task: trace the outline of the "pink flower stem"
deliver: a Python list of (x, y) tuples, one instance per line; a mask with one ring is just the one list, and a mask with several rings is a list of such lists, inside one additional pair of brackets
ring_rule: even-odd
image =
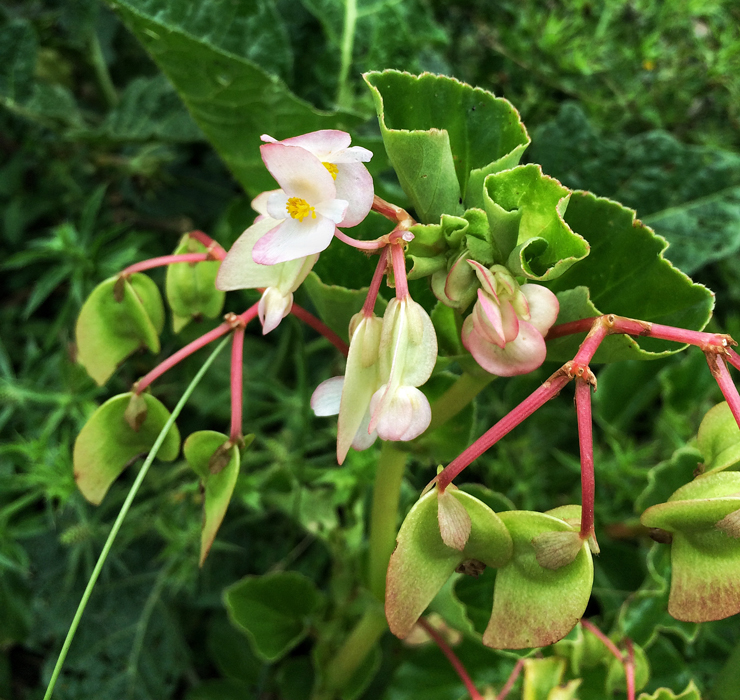
[(417, 624), (422, 627), (439, 648), (446, 657), (464, 684), (472, 700), (484, 700), (476, 688), (463, 664), (445, 640), (429, 622), (423, 618), (419, 618)]
[(726, 358), (736, 369), (740, 370), (740, 355), (735, 351), (731, 348), (728, 348), (726, 354)]
[(386, 237), (381, 237), (378, 239), (370, 241), (363, 241), (352, 238), (337, 228), (335, 231), (335, 237), (347, 244), (358, 249), (368, 251), (375, 251), (386, 246), (387, 244)]
[(219, 244), (209, 236), (200, 230), (189, 231), (188, 235), (192, 238), (200, 242), (207, 247), (211, 257), (222, 261), (226, 256), (226, 252), (220, 244)]
[(705, 353), (710, 370), (718, 384), (738, 425), (740, 426), (740, 396), (736, 387), (732, 380), (723, 358), (718, 353), (709, 351)]
[(211, 259), (208, 253), (188, 253), (183, 254), (163, 256), (139, 262), (132, 265), (126, 268), (121, 272), (121, 276), (128, 276), (146, 270), (166, 266), (177, 263), (193, 263), (205, 261)]
[(594, 510), (595, 488), (592, 431), (591, 386), (587, 379), (581, 378), (576, 380), (575, 399), (580, 448), (582, 496), (581, 539), (585, 540), (592, 536), (594, 531)]
[(328, 340), (346, 357), (348, 356), (349, 347), (340, 337), (319, 319), (298, 305), (293, 303), (291, 310), (292, 314), (312, 328)]
[(514, 685), (524, 666), (524, 659), (519, 659), (516, 663), (510, 675), (502, 689), (495, 699), (497, 700), (505, 700)]
[(405, 299), (408, 295), (408, 289), (405, 264), (405, 257), (403, 248), (401, 243), (396, 243), (391, 245), (391, 254), (396, 292), (396, 298), (400, 300)]
[(414, 219), (410, 216), (406, 210), (375, 195), (373, 200), (372, 209), (386, 218), (401, 225), (402, 228), (407, 229), (416, 223)]
[(245, 329), (245, 325), (243, 324), (235, 328), (232, 340), (231, 369), (231, 417), (230, 440), (234, 443), (238, 443), (242, 437), (243, 372), (243, 349)]
[(627, 648), (627, 658), (624, 664), (627, 690), (627, 694), (628, 700), (635, 700), (635, 658), (633, 645), (631, 639), (625, 639), (625, 644)]
[(609, 637), (604, 634), (600, 629), (590, 622), (588, 620), (582, 619), (581, 624), (583, 628), (588, 630), (594, 634), (603, 643), (616, 659), (623, 663), (624, 661), (624, 655)]
[(377, 265), (374, 273), (362, 311), (365, 317), (369, 317), (374, 313), (374, 309), (382, 280), (387, 271), (388, 255), (387, 247), (381, 251)]
[(258, 302), (240, 315), (231, 314), (227, 315), (227, 321), (185, 346), (158, 365), (133, 385), (133, 393), (140, 394), (154, 381), (191, 354), (231, 331), (241, 323), (245, 325), (258, 315)]
[(469, 447), (451, 462), (447, 466), (434, 480), (438, 485), (439, 491), (443, 492), (453, 479), (461, 473), (466, 467), (548, 401), (557, 395), (564, 386), (574, 377), (567, 372), (565, 367), (555, 373), (538, 389), (493, 426)]

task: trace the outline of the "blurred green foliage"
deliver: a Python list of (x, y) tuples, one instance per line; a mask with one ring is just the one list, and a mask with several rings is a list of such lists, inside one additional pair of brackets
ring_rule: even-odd
[[(0, 323), (0, 698), (40, 698), (88, 575), (134, 475), (124, 474), (98, 509), (83, 501), (72, 478), (71, 451), (76, 434), (97, 405), (152, 368), (151, 358), (137, 354), (100, 390), (75, 362), (71, 331), (82, 303), (96, 284), (135, 261), (174, 251), (182, 232), (200, 227), (228, 247), (254, 215), (229, 169), (228, 144), (220, 144), (221, 160), (183, 104), (207, 106), (208, 94), (186, 94), (175, 78), (173, 87), (125, 24), (150, 27), (153, 15), (212, 58), (216, 56), (258, 78), (279, 106), (287, 98), (312, 124), (330, 123), (335, 109), (376, 154), (372, 169), (383, 195), (405, 204), (389, 171), (360, 71), (388, 68), (445, 72), (509, 98), (520, 111), (534, 139), (527, 156), (565, 184), (621, 199), (666, 237), (675, 232), (676, 259), (718, 294), (714, 329), (738, 333), (740, 137), (740, 10), (734, 0), (609, 0), (360, 2), (348, 32), (341, 0), (252, 0), (240, 3), (210, 0), (188, 15), (177, 0), (114, 1), (121, 17), (95, 0), (11, 0), (0, 8), (0, 263), (5, 281)], [(267, 666), (227, 619), (221, 591), (245, 575), (288, 570), (310, 577), (331, 600), (332, 624), (320, 632), (336, 648), (360, 610), (356, 583), (363, 569), (365, 527), (376, 454), (354, 453), (340, 470), (333, 463), (334, 427), (311, 414), (307, 401), (318, 382), (342, 370), (334, 350), (290, 318), (266, 339), (250, 328), (245, 345), (245, 426), (258, 436), (244, 459), (233, 502), (203, 570), (197, 570), (202, 496), (184, 459), (152, 470), (121, 534), (75, 640), (57, 698), (304, 698), (312, 676), (302, 642), (279, 663)], [(664, 685), (680, 692), (692, 678), (718, 700), (731, 699), (740, 635), (736, 619), (690, 627), (665, 614), (668, 567), (664, 551), (648, 542), (637, 523), (636, 501), (646, 502), (671, 465), (681, 465), (704, 412), (721, 398), (698, 351), (648, 363), (620, 363), (601, 370), (596, 400), (597, 530), (602, 547), (589, 614), (643, 646), (652, 667), (649, 693)], [(469, 480), (484, 483), (521, 508), (544, 510), (579, 500), (577, 440), (571, 397), (564, 394), (470, 467)], [(434, 646), (409, 647), (387, 637), (378, 673), (363, 694), (365, 698), (459, 697), (463, 687)], [(222, 355), (178, 422), (183, 436), (202, 429), (223, 430), (229, 419), (228, 359)], [(478, 435), (540, 384), (556, 366), (546, 366), (530, 376), (493, 382), (454, 433)], [(477, 683), (501, 686), (514, 663), (511, 655), (492, 652), (467, 639), (455, 648)], [(407, 512), (435, 468), (434, 440), (416, 444), (402, 492), (402, 511)], [(171, 407), (199, 364), (195, 355), (156, 385), (157, 397)], [(162, 357), (214, 325), (193, 322), (178, 338), (165, 330)], [(257, 163), (258, 121), (240, 143)], [(240, 312), (254, 296), (228, 296), (226, 310)], [(236, 131), (251, 106), (237, 103), (230, 114)], [(715, 234), (710, 243), (688, 236), (697, 229)]]

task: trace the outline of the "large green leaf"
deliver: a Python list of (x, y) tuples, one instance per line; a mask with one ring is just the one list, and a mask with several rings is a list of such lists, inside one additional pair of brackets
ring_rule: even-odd
[[(159, 400), (145, 393), (136, 399), (131, 392), (113, 397), (100, 406), (90, 417), (75, 441), (73, 457), (75, 479), (80, 490), (87, 500), (97, 505), (101, 502), (111, 484), (136, 457), (145, 453), (151, 448), (170, 416), (169, 412)], [(156, 457), (163, 461), (172, 461), (178, 456), (180, 445), (180, 436), (177, 427), (173, 423)], [(135, 427), (127, 414), (131, 400), (145, 402), (145, 410), (139, 409), (141, 419)]]
[(365, 78), (372, 92), (387, 153), (404, 190), (412, 201), (419, 219), (424, 223), (437, 223), (443, 213), (460, 215), (467, 207), (481, 207), (483, 181), (486, 175), (515, 166), (529, 142), (529, 138), (514, 107), (507, 101), (479, 88), (474, 88), (453, 78), (428, 74), (417, 76), (393, 70), (366, 73)]
[(275, 661), (283, 656), (307, 635), (311, 617), (321, 605), (322, 597), (312, 581), (300, 573), (289, 571), (256, 576), (248, 576), (227, 588), (224, 593), (225, 602), (231, 621), (247, 634), (257, 655), (266, 661)]
[(728, 256), (740, 249), (740, 154), (714, 148), (681, 144), (675, 137), (661, 131), (652, 131), (628, 138), (620, 134), (599, 135), (590, 124), (581, 109), (574, 104), (565, 104), (556, 118), (536, 131), (528, 157), (542, 165), (544, 170), (571, 188), (589, 190), (601, 196), (614, 198), (635, 209), (642, 220), (671, 243), (665, 256), (688, 274), (710, 262)]
[[(667, 243), (636, 218), (633, 211), (615, 202), (584, 192), (573, 192), (564, 219), (571, 229), (585, 238), (591, 247), (591, 253), (586, 259), (572, 266), (564, 275), (546, 285), (558, 294), (560, 305), (559, 323), (610, 313), (662, 324), (698, 330), (704, 327), (710, 318), (714, 303), (714, 296), (705, 286), (694, 283), (662, 256)], [(679, 351), (681, 347), (669, 342), (647, 338), (633, 339), (616, 334), (607, 338), (596, 353), (594, 362), (611, 362), (629, 359), (649, 359)], [(572, 358), (585, 334), (580, 334), (548, 342), (548, 359), (564, 362)]]
[(127, 278), (121, 277), (109, 278), (95, 288), (83, 305), (76, 326), (77, 359), (99, 385), (103, 385), (113, 373), (120, 362), (142, 346), (154, 353), (160, 352), (159, 336), (164, 326), (164, 310), (160, 294), (156, 285), (148, 276), (137, 273)]
[(358, 116), (345, 112), (331, 113), (321, 112), (291, 93), (283, 80), (290, 71), (291, 59), (286, 36), (274, 5), (266, 0), (254, 0), (243, 3), (227, 3), (214, 0), (192, 3), (188, 0), (110, 0), (110, 4), (142, 43), (174, 86), (198, 125), (245, 189), (252, 195), (275, 186), (259, 155), (260, 134), (267, 133), (279, 139), (323, 128), (349, 129), (362, 121)]

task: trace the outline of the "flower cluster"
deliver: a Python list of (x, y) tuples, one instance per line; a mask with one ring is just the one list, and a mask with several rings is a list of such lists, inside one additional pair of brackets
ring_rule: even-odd
[(260, 318), (264, 334), (274, 329), (292, 307), (292, 294), (306, 277), (318, 258), (319, 253), (328, 247), (338, 226), (349, 227), (359, 224), (367, 215), (372, 205), (374, 195), (372, 178), (363, 163), (370, 160), (372, 152), (360, 147), (350, 147), (350, 134), (335, 130), (321, 130), (279, 142), (267, 135), (262, 136), (261, 156), (267, 168), (281, 187), (277, 190), (262, 193), (251, 204), (260, 215), (236, 242), (222, 263), (216, 282), (217, 288), (224, 291), (251, 288), (265, 288), (260, 305)]

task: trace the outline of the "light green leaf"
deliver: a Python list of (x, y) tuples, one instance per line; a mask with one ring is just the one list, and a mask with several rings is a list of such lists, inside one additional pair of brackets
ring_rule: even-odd
[(492, 613), (483, 637), (484, 644), (499, 649), (518, 649), (547, 646), (563, 638), (582, 617), (590, 596), (593, 579), (593, 565), (590, 552), (585, 541), (576, 557), (571, 563), (554, 570), (542, 568), (537, 562), (531, 539), (546, 532), (566, 532), (574, 529), (562, 520), (546, 514), (524, 511), (507, 511), (499, 514), (513, 539), (514, 553), (509, 563), (497, 572)]
[[(558, 294), (560, 305), (559, 323), (610, 313), (652, 322), (698, 330), (704, 327), (710, 318), (714, 303), (713, 294), (704, 286), (693, 282), (661, 255), (667, 243), (634, 217), (634, 212), (615, 202), (584, 192), (573, 192), (563, 219), (571, 228), (585, 238), (592, 248), (588, 258), (571, 267), (563, 276), (545, 285)], [(649, 338), (634, 340), (621, 335), (609, 336), (601, 345), (594, 358), (594, 362), (612, 362), (630, 359), (648, 359), (674, 353), (682, 349), (674, 344)], [(583, 339), (584, 333), (548, 342), (548, 359), (562, 362), (572, 359)]]
[(565, 223), (563, 215), (568, 205), (569, 190), (553, 179), (543, 175), (539, 165), (526, 165), (490, 175), (484, 181), (483, 202), (498, 255), (506, 261), (506, 265), (513, 274), (540, 281), (554, 279), (589, 254), (589, 247), (586, 241)]
[(479, 88), (475, 88), (451, 78), (426, 73), (418, 76), (391, 70), (364, 74), (372, 92), (387, 153), (403, 187), (415, 207), (418, 218), (424, 223), (437, 223), (442, 214), (460, 215), (467, 207), (482, 207), (482, 189), (485, 176), (516, 165), (529, 142), (529, 138), (514, 107), (507, 101)]
[(77, 359), (99, 385), (103, 385), (114, 372), (119, 363), (141, 347), (146, 347), (153, 353), (160, 352), (159, 336), (164, 326), (164, 309), (159, 291), (155, 283), (145, 275), (136, 273), (127, 278), (117, 277), (109, 278), (96, 287), (85, 302), (80, 312), (76, 326)]
[[(128, 464), (151, 448), (171, 414), (158, 399), (146, 393), (140, 395), (146, 403), (146, 416), (137, 431), (133, 429), (125, 415), (133, 394), (127, 393), (113, 397), (100, 406), (90, 417), (75, 441), (73, 457), (75, 479), (80, 490), (87, 500), (96, 505), (100, 503), (111, 485)], [(180, 447), (180, 436), (177, 428), (174, 424), (169, 431), (156, 457), (163, 461), (172, 461), (177, 457)]]
[(708, 411), (701, 423), (697, 437), (697, 445), (703, 458), (705, 473), (723, 470), (733, 467), (737, 468), (740, 461), (740, 430), (727, 402), (721, 402)]
[(346, 112), (328, 113), (317, 110), (291, 93), (281, 78), (289, 73), (291, 61), (286, 35), (273, 4), (264, 0), (228, 5), (212, 0), (192, 4), (189, 0), (110, 0), (111, 5), (143, 44), (180, 95), (193, 118), (250, 196), (274, 187), (274, 182), (265, 168), (259, 155), (260, 135), (266, 133), (280, 139), (319, 129), (334, 128), (347, 130), (361, 122), (361, 118)]
[[(178, 263), (167, 266), (165, 290), (167, 299), (173, 313), (173, 324), (175, 332), (179, 332), (183, 327), (193, 319), (204, 317), (211, 319), (215, 318), (221, 313), (225, 297), (225, 293), (215, 288), (215, 280), (220, 265), (220, 261), (206, 261), (195, 263)], [(181, 240), (173, 254), (203, 253), (207, 250), (206, 246), (186, 234)]]
[(665, 688), (661, 688), (657, 690), (652, 694), (642, 693), (638, 698), (638, 700), (701, 700), (701, 696), (698, 689), (692, 680), (684, 691), (677, 695), (672, 690)]
[(542, 659), (524, 659), (524, 676), (522, 692), (522, 700), (548, 700), (552, 689), (560, 685), (565, 671), (566, 660), (558, 657), (551, 657)]
[(276, 661), (298, 644), (306, 636), (311, 618), (322, 603), (322, 596), (312, 581), (300, 573), (291, 571), (268, 574), (261, 576), (247, 576), (225, 590), (224, 599), (230, 619), (236, 626), (247, 634), (257, 655), (268, 662)]

